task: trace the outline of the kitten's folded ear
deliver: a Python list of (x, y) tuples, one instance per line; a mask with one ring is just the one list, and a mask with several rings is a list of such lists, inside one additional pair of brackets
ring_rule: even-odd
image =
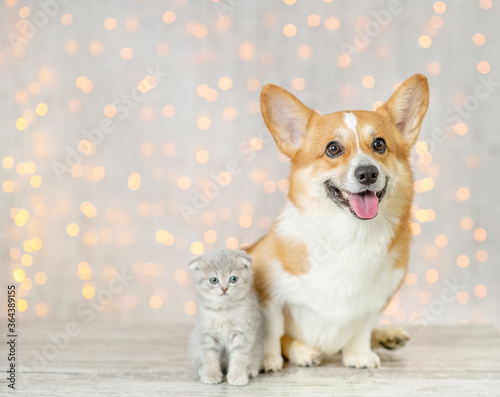
[(241, 264), (247, 267), (251, 267), (252, 261), (251, 257), (244, 251), (238, 251), (238, 259)]
[(198, 270), (201, 265), (202, 265), (203, 261), (203, 255), (199, 255), (199, 256), (192, 258), (189, 262), (188, 266), (190, 270), (195, 271), (193, 270)]

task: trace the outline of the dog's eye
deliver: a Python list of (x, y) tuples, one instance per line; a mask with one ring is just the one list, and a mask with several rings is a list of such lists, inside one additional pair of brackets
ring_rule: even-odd
[(217, 284), (219, 280), (217, 279), (219, 278), (213, 277), (209, 279), (210, 283), (214, 285)]
[(337, 142), (335, 141), (331, 141), (333, 142), (328, 143), (326, 150), (326, 154), (330, 157), (335, 157), (341, 154), (342, 154), (343, 150), (341, 145)]
[(384, 139), (379, 137), (380, 138), (376, 138), (373, 144), (373, 147), (374, 151), (381, 153), (383, 153), (385, 152), (387, 147)]

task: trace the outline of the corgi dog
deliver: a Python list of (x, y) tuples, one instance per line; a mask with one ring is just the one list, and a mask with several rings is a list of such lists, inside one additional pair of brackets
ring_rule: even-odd
[(360, 368), (380, 367), (380, 358), (370, 348), (381, 345), (389, 349), (401, 347), (410, 338), (403, 328), (375, 328), (379, 316), (401, 284), (406, 273), (411, 236), (410, 225), (413, 183), (409, 159), (411, 147), (416, 143), (429, 100), (429, 91), (426, 77), (417, 73), (400, 85), (389, 99), (375, 111), (345, 111), (322, 115), (307, 107), (288, 91), (275, 85), (266, 85), (261, 92), (261, 108), (264, 120), (280, 151), (291, 159), (291, 166), (286, 204), (267, 235), (246, 250), (253, 260), (255, 286), (264, 308), (266, 329), (264, 344), (264, 371), (277, 371), (283, 367), (283, 356), (295, 365), (308, 366), (317, 365), (323, 359), (341, 352), (344, 366)]

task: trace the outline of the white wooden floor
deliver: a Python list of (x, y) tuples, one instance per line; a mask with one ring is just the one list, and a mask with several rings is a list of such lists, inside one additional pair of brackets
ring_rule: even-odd
[[(315, 368), (301, 368), (288, 365), (278, 374), (261, 374), (246, 387), (231, 387), (225, 383), (210, 386), (199, 383), (186, 353), (190, 327), (184, 325), (111, 323), (82, 325), (80, 334), (70, 339), (66, 347), (56, 350), (49, 336), (62, 331), (66, 324), (18, 323), (18, 358), (22, 371), (17, 377), (17, 396), (65, 396), (69, 395), (96, 396), (247, 396), (257, 397), (272, 396), (414, 396), (500, 396), (500, 335), (493, 327), (467, 325), (448, 327), (409, 328), (413, 341), (398, 353), (380, 350), (382, 369), (359, 370), (342, 367), (339, 358)], [(41, 368), (32, 368), (34, 352), (43, 353), (47, 356), (56, 355)], [(7, 356), (2, 342), (2, 377), (0, 395), (12, 395), (6, 387), (4, 367)]]

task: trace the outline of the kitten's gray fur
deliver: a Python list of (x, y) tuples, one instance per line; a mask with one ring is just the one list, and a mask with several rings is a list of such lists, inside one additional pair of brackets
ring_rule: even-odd
[[(244, 251), (221, 249), (195, 257), (190, 263), (190, 268), (194, 273), (194, 278), (198, 295), (197, 305), (198, 309), (197, 322), (191, 338), (191, 354), (201, 382), (209, 384), (220, 383), (223, 377), (223, 371), (227, 369), (227, 382), (232, 385), (247, 385), (249, 376), (256, 377), (262, 365), (262, 311), (253, 284), (253, 272), (251, 268), (251, 259)], [(219, 281), (214, 286), (209, 280), (215, 276)], [(230, 276), (235, 276), (239, 279), (234, 283), (229, 282)], [(228, 288), (224, 296), (223, 288)]]

